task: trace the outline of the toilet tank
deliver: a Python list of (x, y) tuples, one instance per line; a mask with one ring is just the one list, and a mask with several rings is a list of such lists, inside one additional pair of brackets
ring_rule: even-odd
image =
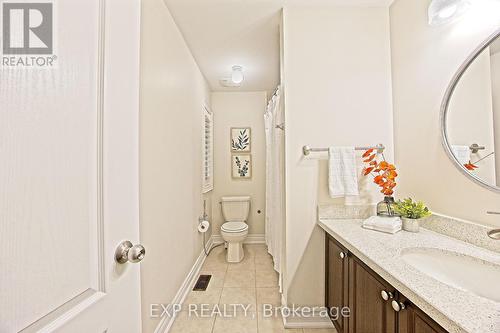
[(222, 213), (225, 221), (245, 222), (247, 221), (250, 209), (250, 203), (251, 199), (250, 196), (237, 196), (233, 197), (222, 197), (221, 201), (222, 209)]

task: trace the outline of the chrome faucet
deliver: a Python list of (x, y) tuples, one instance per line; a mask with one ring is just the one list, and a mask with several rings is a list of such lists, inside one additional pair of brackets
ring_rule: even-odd
[[(495, 240), (500, 240), (500, 229), (494, 229), (492, 230), (491, 230), (487, 233), (489, 237)], [(491, 211), (487, 211), (487, 214), (494, 215), (500, 215), (500, 212)]]

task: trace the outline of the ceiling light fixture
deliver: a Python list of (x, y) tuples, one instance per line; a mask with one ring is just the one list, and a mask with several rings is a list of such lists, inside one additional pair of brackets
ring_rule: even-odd
[(237, 65), (233, 65), (235, 66), (232, 66), (231, 81), (235, 84), (241, 84), (244, 80), (243, 70), (242, 66)]
[(465, 13), (469, 9), (470, 5), (470, 0), (432, 0), (428, 10), (429, 25), (433, 26), (437, 26), (448, 23), (456, 19)]

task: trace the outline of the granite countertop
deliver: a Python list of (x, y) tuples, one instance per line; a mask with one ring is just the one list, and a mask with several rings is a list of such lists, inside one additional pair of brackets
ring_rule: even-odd
[[(478, 296), (470, 292), (447, 285), (421, 272), (404, 261), (401, 256), (406, 249), (413, 248), (430, 248), (449, 251), (478, 258), (482, 260), (496, 264), (500, 264), (500, 254), (426, 229), (421, 228), (419, 233), (411, 233), (403, 231), (392, 235), (361, 228), (362, 219), (334, 219), (320, 218), (319, 225), (327, 232), (405, 296), (447, 330), (452, 333), (458, 332), (479, 333), (500, 333), (500, 303)], [(500, 288), (500, 280), (495, 287)]]

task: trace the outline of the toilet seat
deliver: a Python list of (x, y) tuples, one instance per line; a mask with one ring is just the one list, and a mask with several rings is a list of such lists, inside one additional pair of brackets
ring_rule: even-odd
[(248, 230), (248, 225), (244, 222), (225, 222), (221, 227), (221, 231), (228, 233), (236, 233), (243, 232)]

